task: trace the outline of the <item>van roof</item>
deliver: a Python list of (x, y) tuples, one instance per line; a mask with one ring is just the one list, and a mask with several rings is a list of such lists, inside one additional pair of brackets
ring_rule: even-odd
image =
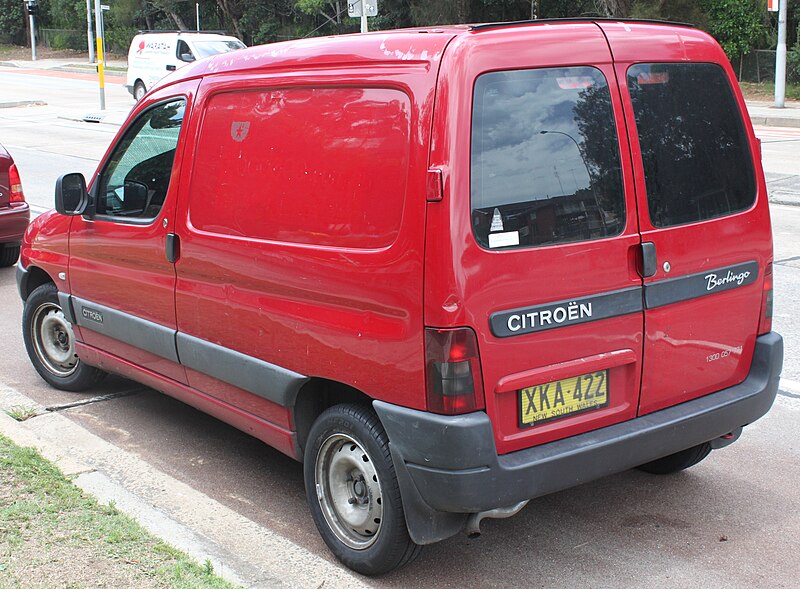
[(540, 27), (619, 24), (635, 34), (640, 33), (645, 40), (653, 26), (682, 29), (682, 36), (691, 31), (698, 36), (707, 37), (707, 35), (688, 24), (649, 20), (629, 20), (598, 18), (562, 18), (496, 23), (464, 24), (413, 28), (300, 39), (250, 47), (200, 60), (182, 68), (165, 79), (169, 83), (213, 74), (278, 69), (295, 71), (304, 69), (370, 63), (407, 62), (428, 63), (439, 58), (450, 40), (457, 36), (476, 35), (486, 32), (517, 34), (520, 29), (526, 28), (533, 32)]

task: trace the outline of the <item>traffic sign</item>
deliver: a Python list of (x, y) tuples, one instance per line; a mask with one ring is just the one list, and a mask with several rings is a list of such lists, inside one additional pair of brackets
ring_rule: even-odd
[(348, 16), (358, 18), (362, 16), (362, 6), (366, 6), (366, 16), (371, 17), (377, 16), (378, 12), (377, 0), (348, 0)]

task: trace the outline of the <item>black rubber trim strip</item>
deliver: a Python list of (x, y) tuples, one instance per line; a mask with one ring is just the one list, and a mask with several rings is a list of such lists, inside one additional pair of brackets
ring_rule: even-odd
[(175, 340), (175, 329), (116, 310), (93, 302), (87, 301), (75, 296), (70, 296), (77, 325), (128, 344), (177, 363), (179, 362)]
[(71, 298), (69, 294), (59, 291), (58, 290), (57, 296), (63, 313), (65, 318), (68, 322), (72, 324), (76, 324), (75, 314), (71, 302)]
[(759, 273), (759, 266), (755, 260), (671, 279), (663, 280), (649, 284), (645, 286), (645, 303), (647, 310), (675, 303), (718, 293), (752, 284), (757, 280)]
[(25, 302), (27, 298), (27, 284), (30, 273), (27, 269), (22, 266), (21, 260), (18, 260), (15, 269), (15, 277), (18, 291), (20, 298)]
[(235, 386), (285, 407), (293, 406), (299, 389), (309, 380), (306, 376), (256, 358), (178, 331), (176, 339), (179, 356), (183, 365), (187, 367)]
[[(642, 311), (643, 307), (641, 286), (630, 288), (577, 298), (547, 303), (528, 307), (496, 312), (490, 316), (490, 328), (493, 335), (502, 338), (537, 332), (595, 321)], [(548, 320), (543, 324), (542, 313), (547, 313)], [(562, 321), (557, 321), (557, 313)]]

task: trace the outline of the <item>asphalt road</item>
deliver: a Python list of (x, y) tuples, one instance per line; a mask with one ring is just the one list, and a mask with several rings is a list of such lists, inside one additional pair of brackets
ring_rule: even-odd
[[(705, 587), (719, 589), (730, 587), (796, 587), (800, 572), (800, 396), (797, 390), (782, 391), (769, 415), (746, 429), (740, 440), (689, 471), (668, 478), (631, 471), (530, 502), (520, 514), (507, 520), (484, 521), (482, 538), (472, 541), (461, 535), (427, 548), (417, 562), (393, 575), (371, 581), (377, 587), (607, 587), (620, 588)], [(236, 511), (326, 559), (330, 559), (306, 509), (300, 465), (255, 440), (172, 399), (118, 378), (105, 381), (97, 390), (78, 395), (49, 389), (36, 375), (25, 354), (20, 331), (21, 304), (16, 294), (13, 268), (0, 270), (0, 339), (2, 343), (1, 381), (48, 407), (109, 393), (130, 394), (61, 411), (77, 423)], [(96, 108), (96, 89), (86, 82), (62, 83), (0, 69), (0, 100), (9, 94), (48, 101), (48, 106), (0, 110), (0, 140), (18, 161), (27, 197), (38, 210), (51, 206), (54, 178), (70, 170), (89, 174), (117, 130), (113, 126), (75, 122), (61, 117)], [(775, 328), (787, 338), (784, 376), (800, 382), (799, 322), (794, 319), (795, 303), (800, 297), (800, 207), (772, 206), (775, 238)], [(763, 132), (765, 169), (793, 190), (800, 187), (793, 178), (800, 160), (800, 132), (793, 138)], [(126, 95), (118, 95), (118, 109), (133, 104)]]

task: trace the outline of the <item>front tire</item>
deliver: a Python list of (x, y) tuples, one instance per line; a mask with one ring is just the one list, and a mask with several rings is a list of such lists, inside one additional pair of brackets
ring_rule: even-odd
[(137, 80), (134, 85), (134, 90), (133, 95), (136, 102), (138, 102), (143, 98), (146, 93), (146, 89), (143, 82)]
[(105, 372), (81, 362), (75, 350), (75, 336), (71, 325), (66, 319), (59, 302), (55, 285), (47, 282), (33, 290), (26, 300), (22, 318), (24, 343), (32, 364), (41, 377), (53, 387), (63, 390), (77, 392), (85, 390), (96, 385), (106, 376)]
[(704, 443), (642, 465), (637, 468), (651, 474), (663, 475), (670, 474), (684, 470), (695, 465), (707, 457), (711, 451), (711, 447), (710, 443)]
[(371, 408), (352, 404), (333, 406), (321, 414), (312, 426), (305, 451), (304, 466), (306, 494), (313, 519), (323, 539), (336, 557), (349, 568), (365, 575), (378, 575), (400, 568), (418, 556), (422, 547), (413, 542), (408, 533), (397, 479), (389, 449), (388, 438), (379, 420)]

